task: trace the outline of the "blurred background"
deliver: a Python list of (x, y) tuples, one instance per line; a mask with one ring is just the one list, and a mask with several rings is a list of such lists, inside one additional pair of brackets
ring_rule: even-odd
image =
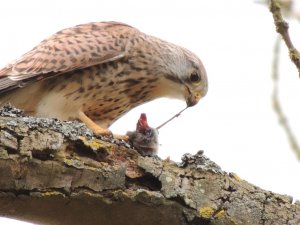
[[(275, 31), (274, 22), (265, 2), (249, 0), (213, 0), (209, 1), (195, 0), (170, 0), (132, 1), (114, 0), (107, 1), (99, 0), (71, 1), (55, 0), (11, 0), (1, 2), (0, 25), (1, 29), (0, 42), (0, 67), (4, 66), (32, 48), (44, 39), (61, 29), (83, 23), (98, 21), (119, 21), (130, 24), (144, 32), (185, 47), (196, 53), (202, 60), (207, 70), (209, 81), (209, 91), (206, 97), (160, 130), (160, 145), (159, 156), (165, 158), (169, 156), (172, 160), (180, 161), (182, 155), (188, 152), (194, 154), (199, 150), (204, 150), (205, 155), (218, 164), (227, 172), (233, 172), (242, 178), (260, 187), (277, 193), (290, 195), (300, 200), (300, 162), (292, 148), (285, 132), (280, 125), (273, 107), (272, 92), (273, 92), (272, 65), (274, 54), (274, 48), (278, 35)], [(300, 140), (300, 109), (299, 105), (300, 91), (300, 83), (298, 71), (289, 58), (286, 46), (281, 42), (278, 67), (279, 79), (279, 100), (295, 138)], [(129, 130), (133, 130), (141, 113), (147, 113), (149, 125), (156, 127), (185, 107), (185, 103), (177, 100), (161, 99), (144, 105), (133, 110), (114, 124), (111, 128), (114, 133), (125, 133)], [(290, 32), (293, 43), (300, 49), (299, 2), (294, 0), (292, 5), (287, 4), (286, 16), (290, 26)], [(0, 224), (21, 224), (21, 222), (0, 218)]]

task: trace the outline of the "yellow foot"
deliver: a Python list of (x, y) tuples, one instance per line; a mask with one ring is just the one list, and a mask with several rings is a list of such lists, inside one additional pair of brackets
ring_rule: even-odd
[(113, 136), (112, 132), (110, 130), (101, 128), (102, 127), (98, 126), (96, 127), (90, 128), (93, 132), (95, 135), (108, 136)]
[(127, 135), (123, 135), (113, 134), (112, 133), (109, 129), (106, 129), (101, 127), (93, 121), (87, 116), (86, 116), (84, 112), (80, 111), (79, 114), (79, 119), (84, 123), (85, 123), (88, 128), (92, 130), (94, 134), (98, 135), (107, 136), (111, 136), (115, 138), (116, 139), (125, 140), (123, 141), (128, 141), (129, 137)]

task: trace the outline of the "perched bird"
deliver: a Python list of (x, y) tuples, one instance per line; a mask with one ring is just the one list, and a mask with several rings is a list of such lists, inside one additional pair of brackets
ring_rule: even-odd
[(135, 28), (119, 22), (96, 22), (76, 26), (62, 30), (42, 42), (13, 63), (0, 70), (0, 106), (9, 103), (24, 110), (28, 114), (43, 117), (55, 117), (62, 120), (80, 120), (97, 134), (110, 135), (109, 126), (119, 118), (133, 108), (144, 103), (160, 97), (171, 97), (185, 100), (188, 106), (194, 106), (207, 92), (207, 77), (203, 64), (197, 56), (186, 49), (141, 32)]
[(147, 120), (146, 114), (142, 113), (137, 123), (135, 131), (131, 131), (127, 132), (127, 134), (129, 138), (128, 140), (137, 151), (144, 156), (151, 156), (156, 155), (158, 148), (159, 144), (158, 143), (158, 130), (149, 126)]

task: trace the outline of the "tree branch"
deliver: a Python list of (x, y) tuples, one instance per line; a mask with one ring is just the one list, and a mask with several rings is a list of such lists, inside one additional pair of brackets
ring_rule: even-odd
[(300, 148), (297, 142), (297, 140), (288, 122), (288, 120), (282, 109), (282, 108), (278, 95), (278, 87), (279, 75), (278, 71), (280, 51), (280, 45), (281, 41), (280, 38), (277, 38), (274, 48), (273, 59), (272, 71), (273, 87), (272, 99), (273, 105), (274, 110), (277, 115), (280, 124), (283, 128), (286, 134), (287, 134), (288, 140), (293, 151), (298, 159), (299, 161), (300, 159)]
[(278, 2), (276, 1), (278, 0), (270, 0), (269, 8), (273, 16), (274, 21), (276, 29), (276, 30), (282, 37), (287, 47), (288, 47), (289, 53), (290, 58), (297, 68), (298, 69), (299, 77), (300, 75), (300, 55), (298, 51), (294, 46), (291, 40), (288, 30), (289, 26), (287, 22), (284, 20), (282, 16), (280, 7)]
[(180, 164), (161, 160), (157, 157), (143, 157), (123, 142), (108, 138), (95, 137), (84, 125), (76, 122), (63, 122), (53, 119), (42, 119), (23, 116), (21, 112), (15, 109), (7, 107), (0, 110), (0, 215), (42, 224), (62, 224), (66, 225), (95, 224), (163, 225), (168, 224), (178, 225), (237, 224), (249, 225), (258, 224), (288, 224), (293, 225), (300, 224), (300, 202), (292, 203), (291, 197), (263, 190), (241, 179), (233, 173), (227, 174), (200, 152), (195, 155), (185, 154)]

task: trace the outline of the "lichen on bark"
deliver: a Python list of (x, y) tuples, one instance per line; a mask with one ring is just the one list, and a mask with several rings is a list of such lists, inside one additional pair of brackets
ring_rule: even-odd
[(162, 160), (158, 157), (143, 157), (126, 142), (109, 138), (95, 136), (82, 124), (78, 122), (62, 122), (55, 119), (48, 119), (27, 117), (20, 111), (11, 107), (7, 107), (0, 110), (0, 215), (24, 220), (40, 224), (113, 224), (147, 225), (154, 224), (162, 225), (169, 224), (179, 225), (192, 224), (211, 224), (215, 225), (224, 224), (300, 224), (300, 202), (292, 203), (292, 197), (277, 194), (263, 190), (243, 180), (233, 173), (226, 173), (200, 151), (196, 155), (184, 154), (181, 164), (166, 160)]

